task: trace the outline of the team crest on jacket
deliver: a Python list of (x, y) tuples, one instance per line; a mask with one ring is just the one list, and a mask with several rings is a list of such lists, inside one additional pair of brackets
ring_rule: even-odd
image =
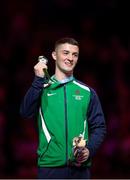
[(79, 89), (78, 91), (77, 89), (75, 92), (76, 95), (79, 95), (80, 93)]
[(72, 95), (75, 99), (76, 100), (82, 100), (83, 96), (84, 95), (80, 95), (80, 91), (78, 90), (76, 90), (74, 95)]

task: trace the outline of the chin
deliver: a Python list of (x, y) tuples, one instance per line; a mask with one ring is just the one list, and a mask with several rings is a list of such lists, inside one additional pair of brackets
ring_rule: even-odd
[(64, 73), (68, 75), (72, 75), (73, 74), (73, 70), (65, 70)]

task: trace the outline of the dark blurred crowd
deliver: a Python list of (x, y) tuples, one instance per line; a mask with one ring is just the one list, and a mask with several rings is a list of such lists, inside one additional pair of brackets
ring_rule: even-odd
[(22, 99), (26, 91), (29, 87), (34, 77), (33, 67), (37, 60), (39, 55), (44, 55), (49, 59), (48, 70), (51, 76), (54, 72), (54, 63), (51, 57), (54, 42), (59, 38), (67, 36), (73, 37), (79, 41), (80, 47), (80, 54), (79, 61), (76, 68), (75, 77), (90, 86), (94, 88), (97, 92), (101, 101), (107, 125), (107, 136), (102, 146), (94, 159), (92, 168), (93, 178), (130, 178), (130, 92), (130, 71), (129, 26), (129, 9), (127, 10), (127, 3), (123, 1), (119, 3), (115, 0), (96, 0), (90, 1), (68, 0), (53, 0), (47, 1), (37, 0), (30, 0), (26, 1), (20, 0), (5, 0), (0, 2), (0, 91), (0, 178), (35, 178), (37, 170), (36, 165), (37, 132), (35, 119), (24, 119), (19, 116), (19, 107)]

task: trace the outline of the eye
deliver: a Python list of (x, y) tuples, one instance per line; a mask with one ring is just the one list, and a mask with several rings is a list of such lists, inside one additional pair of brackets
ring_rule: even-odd
[(63, 54), (66, 55), (70, 52), (64, 51)]
[(76, 54), (72, 55), (77, 58), (78, 56), (77, 52)]

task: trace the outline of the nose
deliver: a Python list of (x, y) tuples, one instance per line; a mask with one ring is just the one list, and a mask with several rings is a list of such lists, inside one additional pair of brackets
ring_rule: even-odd
[(68, 58), (71, 62), (73, 59), (73, 55), (72, 54), (68, 54)]

